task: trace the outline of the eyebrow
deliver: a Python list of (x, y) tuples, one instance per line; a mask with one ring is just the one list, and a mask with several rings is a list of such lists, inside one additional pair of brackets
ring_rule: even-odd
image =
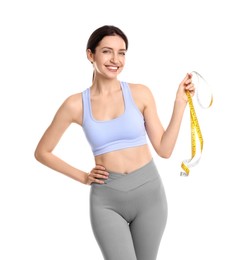
[[(101, 48), (104, 49), (108, 49), (113, 50), (113, 48), (109, 47), (105, 47), (107, 46)], [(119, 49), (119, 51), (128, 51), (125, 49)]]

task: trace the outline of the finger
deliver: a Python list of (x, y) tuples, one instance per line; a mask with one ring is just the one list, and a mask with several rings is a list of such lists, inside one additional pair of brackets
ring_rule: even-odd
[(101, 165), (97, 164), (96, 165), (94, 168), (95, 169), (105, 170), (105, 167)]
[(192, 74), (187, 73), (185, 77), (182, 81), (181, 84), (185, 84), (186, 81), (192, 77)]
[(193, 83), (187, 85), (186, 84), (185, 89), (190, 90), (194, 90), (195, 88)]
[(188, 90), (191, 92), (195, 92), (195, 88), (189, 88)]
[(101, 166), (96, 167), (98, 166), (96, 166), (93, 170), (94, 172), (107, 175), (110, 174), (106, 171), (105, 167)]
[(190, 78), (189, 78), (185, 81), (184, 85), (185, 83), (187, 85), (192, 83), (192, 79)]
[(94, 179), (94, 182), (101, 184), (104, 184), (106, 182), (102, 181), (104, 180)]
[(100, 174), (94, 174), (93, 176), (96, 178), (102, 178), (107, 179), (108, 177), (108, 175)]
[(94, 171), (95, 174), (99, 174), (108, 176), (109, 174), (109, 173), (103, 170), (94, 170)]
[(104, 181), (99, 179), (97, 179), (95, 178), (91, 176), (89, 177), (90, 183), (94, 183), (93, 182), (95, 183), (104, 184)]

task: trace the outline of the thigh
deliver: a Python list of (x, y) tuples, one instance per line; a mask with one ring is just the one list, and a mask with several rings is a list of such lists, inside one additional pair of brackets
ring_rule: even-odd
[(136, 253), (137, 257), (137, 260), (156, 260), (158, 251), (163, 233), (166, 225), (167, 217), (167, 203), (165, 194), (163, 186), (161, 181), (162, 180), (158, 179), (146, 185), (145, 186), (143, 191), (143, 203), (141, 203), (141, 209), (136, 217), (130, 225), (131, 232)]
[(137, 260), (130, 231), (127, 221), (120, 215), (114, 211), (110, 209), (101, 209), (101, 208), (92, 212), (91, 219), (92, 228), (96, 239), (101, 250), (105, 260)]

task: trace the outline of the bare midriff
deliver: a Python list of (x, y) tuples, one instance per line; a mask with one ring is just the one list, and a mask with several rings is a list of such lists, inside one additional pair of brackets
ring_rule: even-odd
[(123, 173), (127, 174), (145, 165), (152, 160), (152, 156), (149, 148), (147, 144), (145, 145), (144, 145), (128, 148), (123, 149), (114, 151), (100, 155), (96, 156), (95, 159), (96, 164), (97, 164), (101, 165), (105, 167), (106, 171), (110, 172), (108, 171), (119, 173)]

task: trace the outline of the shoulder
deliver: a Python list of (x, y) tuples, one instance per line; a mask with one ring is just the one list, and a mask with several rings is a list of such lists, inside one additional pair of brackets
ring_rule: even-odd
[(80, 93), (74, 93), (76, 94), (72, 94), (65, 99), (63, 103), (64, 106), (68, 109), (77, 109), (77, 107), (79, 107), (82, 103), (82, 94)]
[(129, 86), (133, 96), (144, 100), (146, 101), (152, 99), (153, 97), (152, 92), (149, 87), (143, 84), (128, 83)]
[(80, 93), (74, 93), (76, 94), (72, 94), (65, 99), (62, 104), (61, 107), (62, 110), (69, 114), (72, 119), (72, 121), (76, 122), (80, 124), (81, 123), (80, 120), (82, 116), (82, 94)]
[(152, 92), (151, 91), (149, 87), (143, 84), (133, 83), (128, 83), (129, 86), (132, 92), (144, 94), (148, 94)]

